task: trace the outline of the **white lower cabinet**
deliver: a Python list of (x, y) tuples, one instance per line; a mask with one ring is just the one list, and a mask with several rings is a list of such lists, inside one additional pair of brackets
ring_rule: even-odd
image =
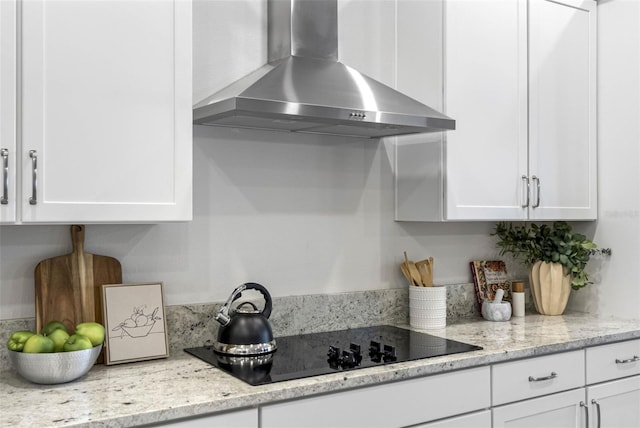
[(590, 428), (635, 428), (640, 427), (640, 376), (633, 377), (587, 387), (587, 402), (590, 406)]
[(492, 378), (493, 428), (531, 428), (535, 427), (556, 428), (585, 427), (587, 411), (585, 401), (585, 350), (574, 351), (497, 364), (492, 367)]
[[(490, 408), (490, 370), (488, 366), (386, 384), (270, 405), (261, 408), (261, 428), (280, 428), (293, 427), (297, 428), (354, 427), (401, 427), (429, 422), (484, 409)], [(490, 427), (489, 423), (484, 425), (468, 425), (475, 427)]]
[(207, 416), (192, 418), (157, 424), (149, 425), (151, 427), (193, 428), (258, 428), (258, 409), (247, 409), (245, 410), (235, 411)]
[(586, 349), (587, 384), (593, 384), (636, 375), (640, 375), (640, 339), (592, 347)]
[(536, 427), (555, 428), (636, 428), (640, 427), (640, 339), (592, 347), (586, 349), (498, 364), (492, 366), (492, 412), (494, 428), (532, 428)]
[(491, 410), (485, 410), (483, 411), (477, 412), (470, 414), (461, 416), (453, 417), (438, 421), (411, 427), (413, 428), (474, 428), (491, 427)]
[(555, 394), (493, 408), (493, 428), (585, 428), (586, 411), (584, 406), (585, 394), (584, 388)]
[(640, 427), (640, 340), (622, 342), (594, 347), (586, 349), (587, 399), (590, 411), (590, 428), (635, 428)]
[(492, 395), (492, 402), (494, 406), (577, 388), (584, 387), (585, 383), (585, 358), (583, 350), (579, 350), (498, 364), (493, 366), (492, 371), (493, 390)]

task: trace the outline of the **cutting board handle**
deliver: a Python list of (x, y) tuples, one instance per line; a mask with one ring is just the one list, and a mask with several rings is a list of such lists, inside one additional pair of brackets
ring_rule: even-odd
[(84, 225), (71, 225), (70, 229), (72, 245), (73, 249), (72, 254), (80, 254), (84, 253), (84, 249), (85, 229)]
[(71, 244), (73, 247), (73, 254), (80, 254), (84, 253), (84, 225), (78, 224), (71, 224)]

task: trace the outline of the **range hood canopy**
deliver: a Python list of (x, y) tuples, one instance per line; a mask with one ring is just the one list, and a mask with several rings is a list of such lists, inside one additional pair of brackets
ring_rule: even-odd
[(337, 0), (268, 0), (268, 59), (269, 63), (197, 104), (193, 110), (194, 124), (273, 130), (372, 138), (456, 129), (454, 120), (338, 61)]

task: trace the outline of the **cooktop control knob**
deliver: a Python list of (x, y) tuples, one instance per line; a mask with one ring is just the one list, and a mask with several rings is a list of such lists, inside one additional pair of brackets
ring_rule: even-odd
[(340, 352), (341, 352), (340, 348), (336, 347), (330, 345), (329, 348), (327, 355), (330, 361), (338, 361), (340, 357)]
[(342, 351), (339, 347), (333, 346), (329, 346), (329, 349), (327, 353), (329, 366), (333, 369), (337, 370), (342, 369), (349, 369), (360, 365), (362, 358), (360, 345), (352, 343), (351, 342), (349, 350)]
[(355, 355), (353, 352), (344, 350), (342, 353), (342, 357), (340, 361), (342, 367), (345, 368), (351, 368), (355, 367), (358, 363)]
[(395, 361), (397, 360), (396, 351), (395, 347), (390, 345), (384, 345), (383, 356), (384, 361), (387, 362), (391, 361)]
[(369, 355), (371, 359), (371, 361), (377, 363), (381, 362), (382, 358), (381, 346), (380, 342), (374, 341), (373, 340), (370, 342), (369, 351)]
[(357, 364), (358, 364), (362, 361), (361, 346), (357, 344), (351, 343), (350, 346), (350, 350), (354, 355)]

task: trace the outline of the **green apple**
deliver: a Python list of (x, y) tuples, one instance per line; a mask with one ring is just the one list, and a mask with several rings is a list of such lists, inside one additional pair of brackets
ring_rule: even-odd
[(55, 321), (51, 321), (44, 326), (41, 332), (44, 336), (48, 336), (53, 332), (58, 329), (61, 329), (68, 333), (67, 327), (62, 322), (54, 320)]
[(70, 336), (65, 330), (59, 328), (50, 333), (47, 337), (54, 341), (54, 352), (62, 352), (64, 344)]
[(93, 346), (89, 338), (81, 334), (76, 333), (68, 337), (66, 341), (63, 346), (63, 351), (67, 352), (72, 351), (76, 351), (80, 350), (91, 349)]
[(85, 322), (77, 325), (75, 331), (76, 334), (80, 334), (88, 337), (92, 344), (92, 346), (96, 346), (102, 344), (105, 338), (105, 329), (103, 325), (99, 323), (93, 322)]
[(48, 337), (44, 336), (40, 334), (35, 334), (30, 336), (24, 344), (23, 351), (25, 353), (49, 353), (53, 352), (54, 348), (54, 344), (53, 340)]
[(23, 351), (24, 345), (28, 338), (34, 335), (34, 333), (30, 331), (15, 331), (11, 336), (7, 342), (7, 348), (10, 350), (19, 352)]

